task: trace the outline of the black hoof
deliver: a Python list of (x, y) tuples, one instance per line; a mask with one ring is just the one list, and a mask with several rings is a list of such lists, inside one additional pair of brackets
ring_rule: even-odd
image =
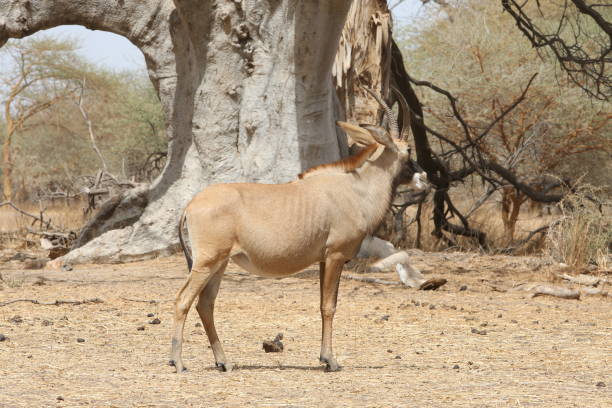
[(324, 371), (327, 372), (337, 372), (342, 370), (342, 367), (338, 365), (337, 365), (333, 367), (330, 365), (328, 364), (327, 363)]
[(224, 363), (217, 363), (219, 362), (215, 363), (215, 364), (218, 369), (223, 372), (229, 372), (232, 370), (232, 366), (228, 364)]
[(324, 372), (334, 372), (341, 371), (342, 367), (340, 366), (336, 363), (330, 363), (327, 359), (323, 358), (319, 358), (320, 362), (326, 364)]

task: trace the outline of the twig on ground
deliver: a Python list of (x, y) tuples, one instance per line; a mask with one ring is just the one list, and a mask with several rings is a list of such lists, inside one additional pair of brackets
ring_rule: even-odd
[(43, 305), (54, 305), (56, 306), (64, 304), (71, 304), (75, 305), (88, 304), (94, 304), (103, 303), (103, 299), (96, 298), (81, 300), (56, 300), (53, 302), (44, 302), (34, 299), (27, 299), (15, 299), (7, 301), (0, 303), (0, 307), (19, 302), (29, 302), (34, 304)]
[(402, 285), (402, 283), (400, 282), (387, 281), (387, 280), (380, 279), (368, 277), (363, 277), (347, 274), (341, 274), (342, 278), (352, 280), (364, 282), (369, 283), (373, 283), (387, 285)]
[(169, 302), (172, 300), (159, 300), (153, 299), (149, 300), (141, 299), (137, 299), (121, 297), (121, 299), (127, 301), (145, 303), (156, 304), (164, 302)]

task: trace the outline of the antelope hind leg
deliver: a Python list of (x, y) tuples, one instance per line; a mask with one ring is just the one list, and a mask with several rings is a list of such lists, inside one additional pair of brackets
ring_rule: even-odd
[(215, 364), (223, 371), (228, 372), (232, 370), (232, 365), (228, 363), (221, 343), (219, 340), (214, 323), (214, 306), (220, 284), (227, 264), (227, 260), (214, 274), (208, 281), (206, 285), (200, 294), (196, 309), (201, 319), (211, 346), (215, 359)]
[[(182, 288), (178, 292), (175, 299), (173, 330), (170, 364), (176, 366), (176, 372), (180, 373), (186, 370), (182, 360), (183, 329), (188, 312), (196, 296), (201, 292), (208, 282), (215, 274), (222, 264), (219, 260), (202, 265), (194, 264), (189, 276)], [(226, 260), (221, 262), (228, 262)]]

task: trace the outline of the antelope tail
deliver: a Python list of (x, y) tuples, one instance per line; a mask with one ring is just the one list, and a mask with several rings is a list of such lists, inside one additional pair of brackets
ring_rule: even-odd
[(178, 231), (180, 243), (183, 251), (186, 258), (188, 267), (188, 271), (191, 272), (193, 261), (189, 250), (185, 244), (185, 242), (183, 236), (183, 232), (184, 222), (186, 218), (186, 211), (183, 211), (179, 223), (179, 231)]

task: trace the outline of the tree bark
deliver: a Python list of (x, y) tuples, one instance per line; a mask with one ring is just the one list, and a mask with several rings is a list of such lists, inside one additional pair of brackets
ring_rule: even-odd
[(108, 31), (124, 36), (137, 46), (144, 54), (150, 78), (157, 91), (166, 116), (169, 145), (168, 160), (163, 172), (146, 191), (128, 192), (118, 200), (114, 208), (102, 215), (108, 228), (97, 228), (90, 241), (65, 256), (64, 262), (118, 262), (145, 258), (174, 252), (177, 242), (176, 224), (181, 211), (193, 195), (209, 184), (221, 182), (253, 181), (278, 183), (291, 180), (309, 167), (337, 159), (341, 155), (334, 122), (338, 113), (331, 73), (338, 42), (351, 0), (202, 0), (92, 0), (77, 2), (70, 0), (0, 0), (0, 46), (9, 38), (21, 38), (54, 26), (76, 24), (92, 29)]

